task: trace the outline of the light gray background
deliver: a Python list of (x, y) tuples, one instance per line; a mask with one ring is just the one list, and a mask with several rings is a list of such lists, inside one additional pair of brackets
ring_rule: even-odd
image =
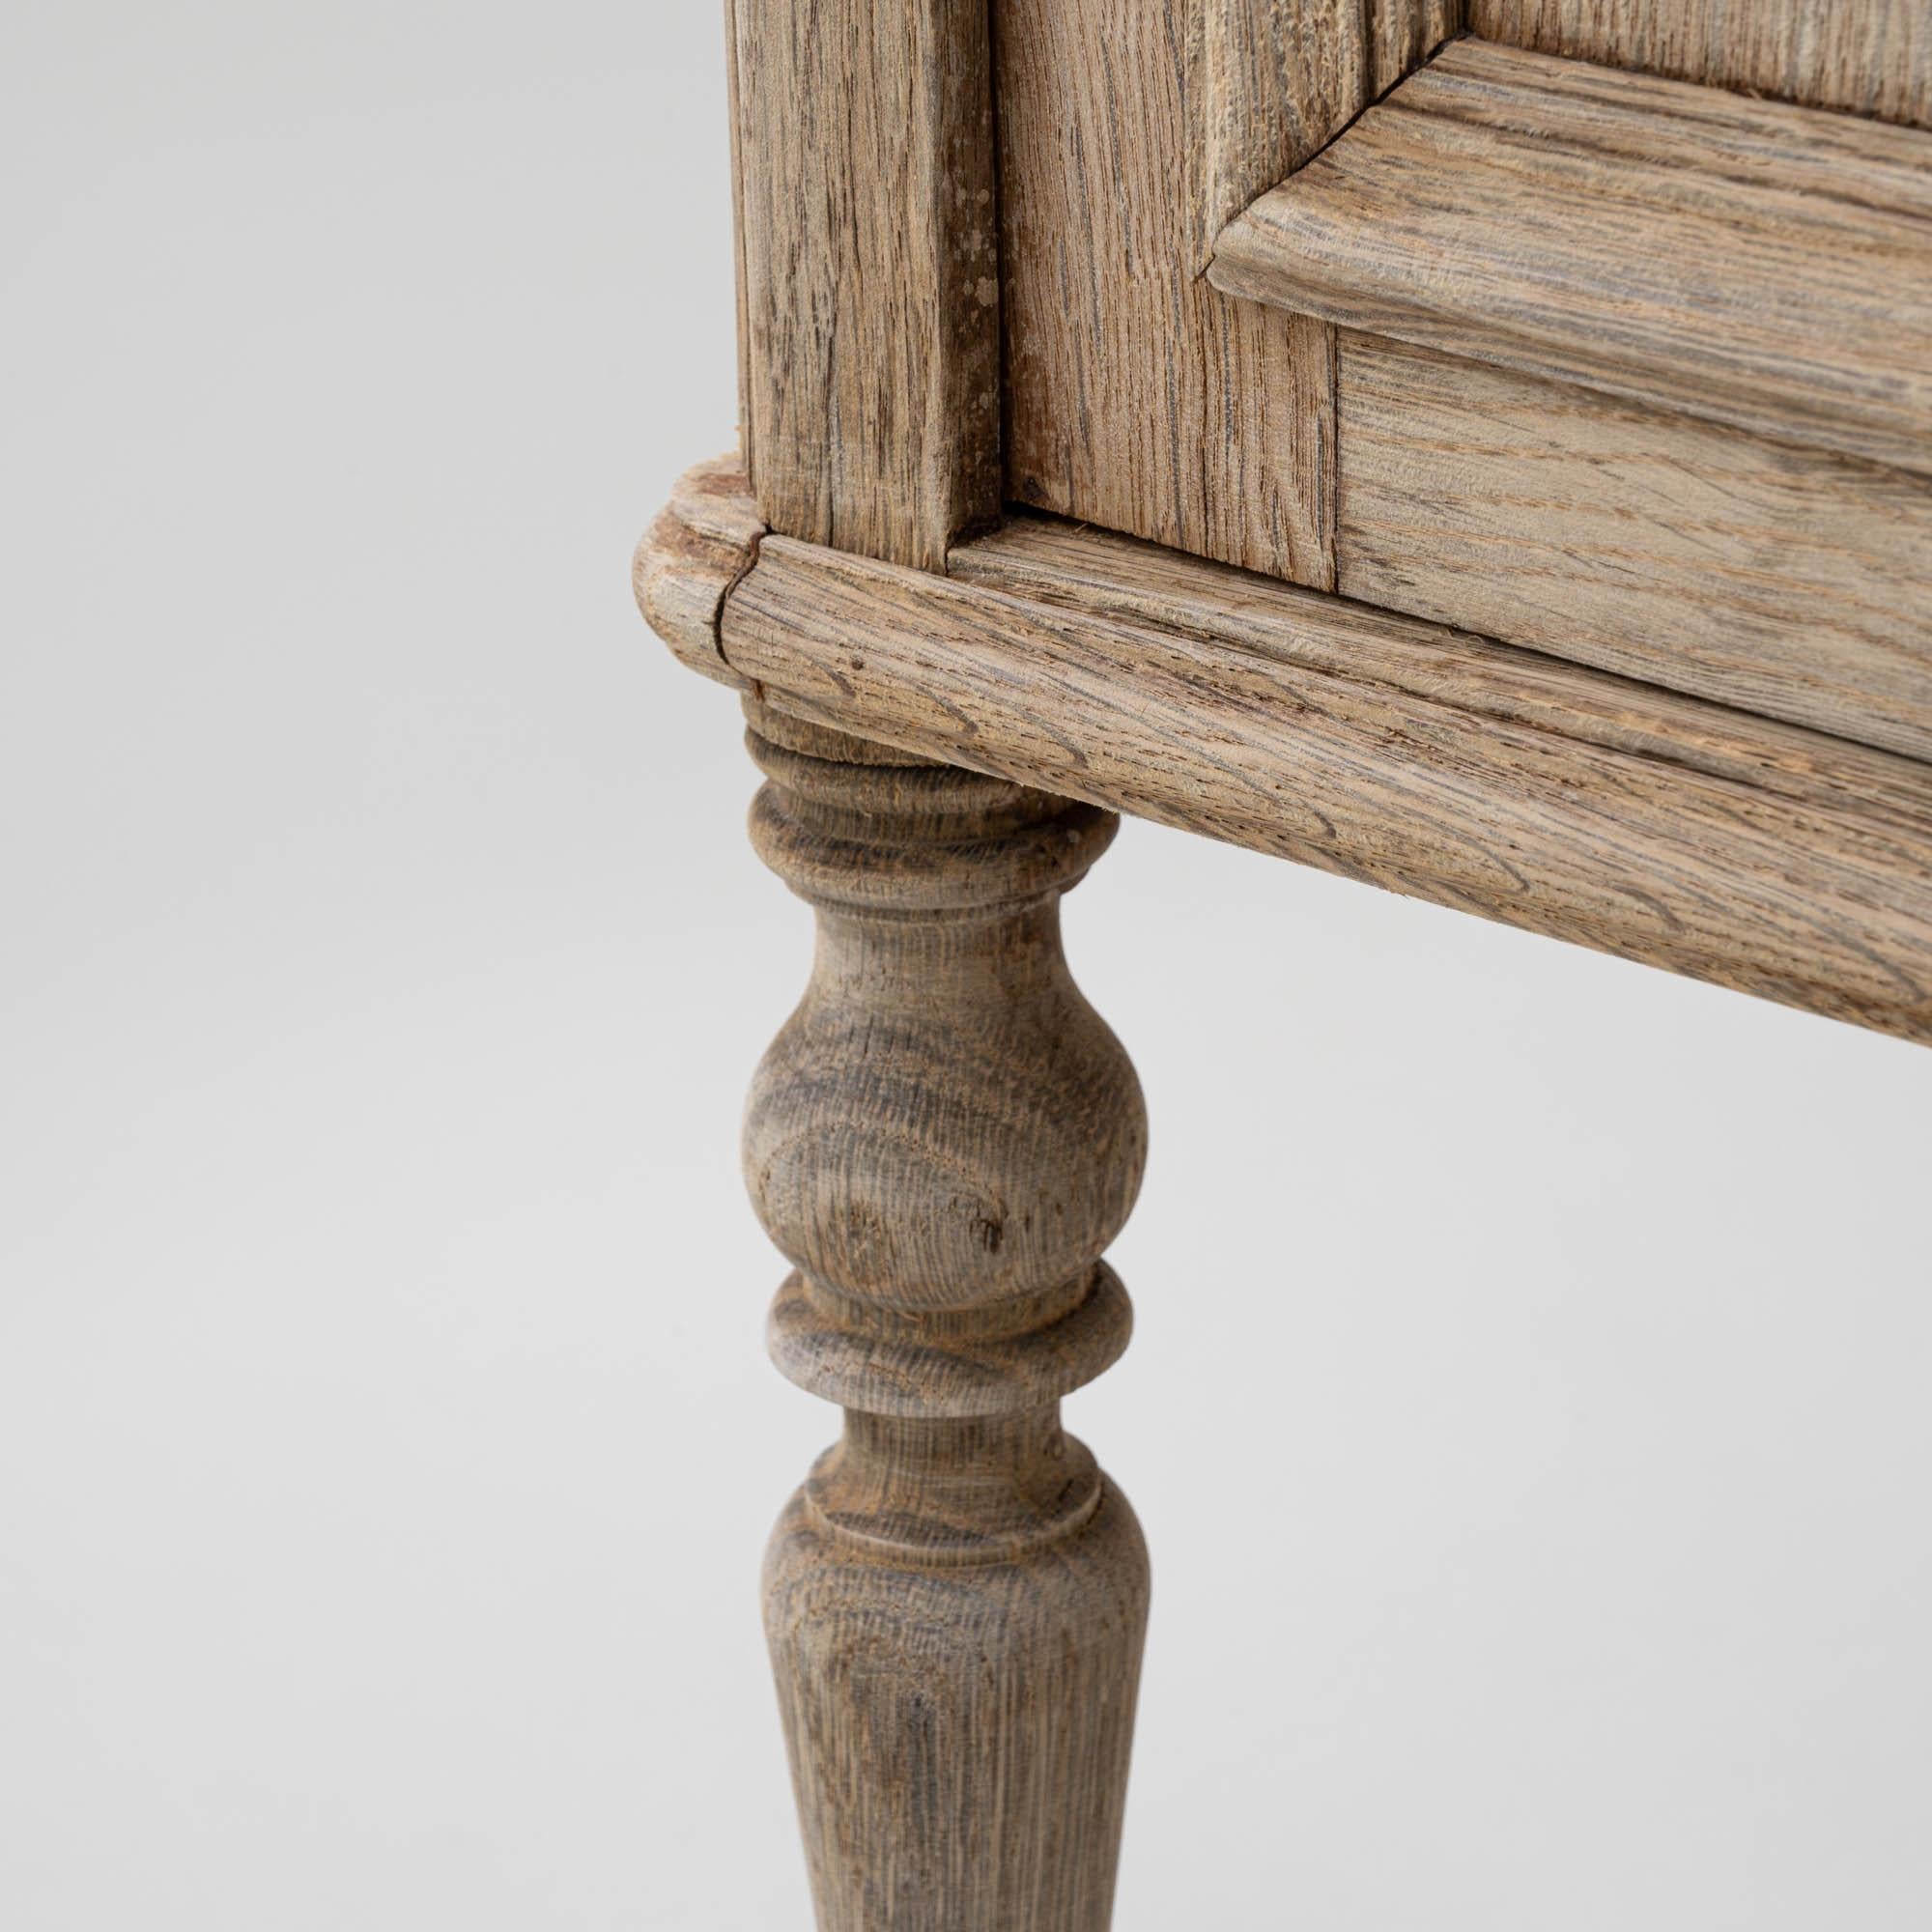
[[(729, 442), (734, 390), (721, 34), (709, 5), (176, 4), (18, 8), (4, 62), (7, 574), (0, 1347), (0, 1923), (11, 1932), (773, 1932), (809, 1923), (753, 1599), (764, 1529), (835, 1420), (762, 1363), (761, 1312), (781, 1271), (739, 1194), (735, 1118), (751, 1065), (804, 983), (809, 923), (742, 841), (752, 780), (729, 697), (674, 668), (629, 605), (627, 552), (681, 468)], [(1139, 1060), (1155, 1124), (1148, 1191), (1116, 1255), (1142, 1311), (1135, 1350), (1070, 1411), (1142, 1510), (1156, 1556), (1156, 1598), (1119, 1924), (1347, 1932), (1917, 1932), (1932, 1916), (1932, 1431), (1926, 1223), (1932, 1054), (1175, 835), (1135, 825), (1069, 908), (1075, 968)]]

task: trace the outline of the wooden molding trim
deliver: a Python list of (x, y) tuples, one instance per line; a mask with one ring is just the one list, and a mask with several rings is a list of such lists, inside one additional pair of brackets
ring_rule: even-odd
[(1335, 587), (1335, 338), (1323, 321), (1227, 299), (1204, 279), (1216, 235), (1254, 197), (1309, 158), (1459, 26), (1460, 0), (993, 0), (999, 105), (1007, 393), (1007, 497), (1322, 589)]
[(987, 0), (730, 0), (743, 330), (745, 444), (761, 511), (772, 527), (808, 540), (935, 571), (959, 534), (997, 518), (1001, 499), (999, 252)]
[(1113, 839), (1112, 813), (810, 726), (753, 701), (748, 744), (766, 780), (750, 813), (753, 848), (816, 915), (811, 985), (759, 1064), (744, 1114), (743, 1171), (761, 1223), (794, 1267), (772, 1313), (772, 1353), (785, 1375), (847, 1407), (843, 1430), (780, 1519), (764, 1566), (766, 1622), (821, 1932), (1107, 1932), (1150, 1586), (1147, 1549), (1127, 1500), (1061, 1423), (1059, 1398), (1101, 1373), (1126, 1346), (1131, 1306), (1102, 1254), (1128, 1217), (1146, 1162), (1147, 1112), (1128, 1055), (1071, 980), (1060, 943), (1060, 903)]
[[(711, 636), (728, 676), (784, 711), (965, 767), (1222, 838), (1431, 900), (1915, 1039), (1932, 1041), (1932, 766), (1099, 532), (1027, 518), (953, 553), (950, 581), (780, 537), (745, 541)], [(640, 577), (653, 584), (682, 585), (688, 544), (662, 521)], [(711, 671), (695, 647), (703, 597), (682, 591), (656, 601), (672, 614), (678, 655)], [(693, 584), (728, 582), (706, 534)]]
[(1454, 43), (1299, 171), (1260, 198), (1218, 240), (1209, 278), (1225, 292), (1330, 322), (1919, 472), (1932, 472), (1932, 134), (1466, 40)]
[(1197, 140), (1203, 224), (1197, 244), (1204, 268), (1220, 231), (1262, 193), (1300, 167), (1342, 132), (1362, 109), (1411, 72), (1461, 28), (1464, 0), (1372, 0), (1366, 5), (1332, 6), (1316, 0), (1264, 7), (1251, 0), (1201, 0), (1201, 39), (1196, 82), (1201, 104)]

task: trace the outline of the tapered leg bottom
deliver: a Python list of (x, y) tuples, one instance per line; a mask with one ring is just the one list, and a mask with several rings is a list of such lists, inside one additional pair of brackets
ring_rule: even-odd
[(765, 1571), (767, 1626), (822, 1932), (1104, 1932), (1110, 1921), (1148, 1599), (1148, 1558), (1139, 1526), (1124, 1498), (1108, 1489), (1084, 1528), (1017, 1561), (939, 1569), (914, 1568), (855, 1549), (820, 1525), (802, 1492), (780, 1520)]

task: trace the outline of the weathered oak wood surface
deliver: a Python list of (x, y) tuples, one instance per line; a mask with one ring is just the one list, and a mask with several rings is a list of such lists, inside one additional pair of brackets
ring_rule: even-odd
[(1146, 1119), (1137, 1079), (1120, 1044), (1072, 983), (1060, 948), (1059, 902), (1107, 846), (1117, 823), (1107, 812), (994, 778), (934, 765), (751, 704), (752, 749), (768, 781), (752, 812), (757, 851), (815, 909), (818, 938), (808, 994), (758, 1067), (745, 1118), (744, 1171), (762, 1223), (796, 1268), (773, 1309), (772, 1352), (788, 1377), (847, 1407), (845, 1430), (781, 1517), (766, 1559), (766, 1618), (822, 1932), (1107, 1932), (1149, 1590), (1147, 1554), (1131, 1508), (1060, 1422), (1058, 1398), (1106, 1369), (1128, 1339), (1127, 1297), (1099, 1257), (1130, 1212), (1146, 1157)]
[(1467, 0), (1468, 27), (1480, 37), (1553, 54), (1725, 87), (1889, 121), (1932, 126), (1932, 13), (1921, 0)]
[(638, 545), (633, 559), (633, 589), (640, 611), (649, 624), (687, 667), (724, 683), (742, 683), (724, 661), (720, 647), (720, 623), (725, 595), (754, 561), (768, 526), (752, 495), (749, 478), (737, 457), (724, 457), (694, 467), (679, 479), (671, 499)]
[(784, 708), (971, 768), (1214, 836), (1512, 923), (1914, 1038), (1932, 1039), (1932, 766), (1101, 533), (1026, 520), (953, 553), (950, 582), (772, 536), (723, 605), (719, 647), (736, 676)]
[(681, 661), (742, 694), (764, 783), (751, 815), (757, 852), (815, 911), (808, 992), (758, 1066), (745, 1117), (744, 1172), (759, 1217), (789, 1263), (767, 1330), (781, 1371), (845, 1410), (843, 1432), (783, 1511), (766, 1555), (764, 1611), (821, 1932), (1107, 1932), (1150, 1586), (1134, 1513), (1061, 1421), (1060, 1405), (1126, 1348), (1132, 1308), (1103, 1254), (1134, 1204), (1147, 1146), (1133, 1067), (1066, 972), (1058, 913), (1127, 812), (1932, 1044), (1932, 5), (1896, 0), (728, 0), (743, 455), (693, 470), (636, 553), (637, 599)]
[(1260, 5), (1254, 0), (1200, 0), (1195, 85), (1200, 98), (1196, 155), (1202, 222), (1196, 236), (1204, 262), (1215, 236), (1255, 199), (1315, 156), (1367, 105), (1426, 61), (1462, 24), (1463, 0), (1378, 0), (1340, 6), (1320, 0)]
[(996, 516), (1000, 499), (999, 256), (988, 27), (984, 0), (732, 0), (747, 456), (765, 521), (790, 535), (936, 570), (955, 536)]
[(1453, 43), (1301, 170), (1255, 203), (1217, 242), (1211, 278), (1225, 291), (1336, 323), (1912, 469), (1932, 471), (1932, 135), (1465, 40)]
[(1341, 458), (1337, 588), (1350, 596), (1895, 751), (1932, 757), (1932, 480), (1661, 412), (1579, 386), (1556, 384), (1348, 330), (1339, 335), (1338, 418)]
[[(1323, 587), (1332, 582), (1332, 332), (1321, 323), (1228, 301), (1201, 280), (1209, 237), (1204, 203), (1209, 110), (1199, 0), (995, 0), (1007, 369), (1007, 495), (1011, 498)], [(1307, 140), (1320, 143), (1360, 105), (1358, 54), (1336, 76), (1299, 69), (1292, 86)], [(1241, 18), (1229, 0), (1213, 0), (1224, 22)], [(1330, 78), (1341, 90), (1325, 103), (1317, 98)]]

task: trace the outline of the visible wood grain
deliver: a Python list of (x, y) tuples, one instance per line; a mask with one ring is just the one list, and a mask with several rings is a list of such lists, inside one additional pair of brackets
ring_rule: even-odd
[(746, 259), (744, 149), (738, 107), (742, 97), (738, 62), (737, 0), (724, 0), (728, 111), (728, 138), (733, 231), (733, 262), (737, 348), (740, 460), (748, 477), (754, 467), (750, 293)]
[(1345, 594), (1921, 757), (1932, 757), (1932, 482), (1640, 408), (1578, 387), (1550, 384), (1418, 349), (1345, 332), (1341, 335), (1339, 586)]
[(733, 0), (738, 168), (748, 370), (749, 461), (767, 523), (792, 535), (935, 570), (954, 536), (996, 516), (1000, 499), (999, 268), (987, 21), (984, 0)]
[(1117, 825), (1109, 813), (992, 778), (926, 764), (753, 705), (751, 746), (768, 780), (752, 812), (758, 853), (815, 908), (818, 939), (808, 995), (759, 1065), (745, 1117), (745, 1172), (760, 1219), (798, 1270), (781, 1289), (771, 1327), (776, 1360), (789, 1376), (847, 1406), (845, 1432), (782, 1515), (766, 1558), (766, 1619), (822, 1932), (1105, 1932), (1110, 1914), (1148, 1595), (1148, 1558), (1131, 1508), (1060, 1424), (1058, 1397), (1105, 1369), (1127, 1340), (1126, 1296), (1099, 1257), (1130, 1211), (1146, 1157), (1145, 1107), (1127, 1056), (1071, 981), (1060, 948), (1059, 902), (1105, 848)]
[(1011, 498), (1323, 588), (1333, 585), (1333, 341), (1322, 323), (1226, 301), (1201, 280), (1215, 234), (1258, 193), (1308, 158), (1456, 27), (1461, 0), (994, 0), (1001, 140), (1007, 360), (1007, 490)]
[[(1007, 379), (1007, 487), (1009, 497), (1321, 586), (1332, 582), (1332, 334), (1322, 324), (1227, 301), (1204, 284), (1208, 147), (1202, 0), (994, 0), (999, 103)], [(1358, 105), (1359, 72), (1349, 67), (1333, 117), (1309, 109), (1308, 137), (1344, 124)], [(1311, 71), (1289, 91), (1310, 99), (1321, 77)], [(1231, 156), (1238, 136), (1224, 129), (1220, 153)], [(1227, 0), (1221, 18), (1242, 17)], [(1221, 114), (1236, 115), (1224, 88)]]
[(742, 688), (742, 682), (724, 662), (720, 649), (719, 622), (726, 593), (753, 562), (766, 528), (738, 458), (724, 457), (696, 467), (680, 478), (670, 500), (638, 545), (633, 560), (633, 589), (641, 612), (658, 635), (687, 666), (714, 679)]
[(1743, 90), (1804, 104), (1846, 109), (1868, 118), (1932, 126), (1932, 11), (1920, 0), (1468, 0), (1470, 28), (1481, 37), (1552, 54)]
[(955, 581), (1085, 617), (1156, 629), (1174, 638), (1246, 652), (1293, 669), (1346, 678), (1498, 724), (1530, 726), (1550, 739), (1623, 753), (1745, 785), (1798, 806), (1888, 824), (1915, 838), (1932, 835), (1932, 773), (1920, 763), (1714, 704), (1691, 702), (1654, 685), (1584, 671), (1528, 650), (1348, 601), (1308, 595), (1243, 573), (1199, 565), (1145, 544), (1117, 540), (1054, 520), (1028, 517), (955, 554)]
[(1910, 1037), (1932, 1040), (1932, 767), (1094, 532), (1064, 531), (1048, 540), (1020, 525), (954, 554), (951, 582), (773, 537), (726, 602), (722, 635), (728, 663), (782, 708), (954, 762), (1277, 854), (1392, 889)]
[(1211, 277), (1225, 291), (1337, 323), (1915, 470), (1932, 471), (1932, 135), (1463, 40), (1368, 111), (1346, 134), (1231, 225), (1217, 244)]
[(1258, 196), (1299, 167), (1343, 130), (1360, 110), (1419, 66), (1461, 26), (1463, 0), (1291, 0), (1259, 6), (1252, 0), (1200, 0), (1200, 46), (1202, 217), (1198, 240), (1204, 264), (1217, 233)]

